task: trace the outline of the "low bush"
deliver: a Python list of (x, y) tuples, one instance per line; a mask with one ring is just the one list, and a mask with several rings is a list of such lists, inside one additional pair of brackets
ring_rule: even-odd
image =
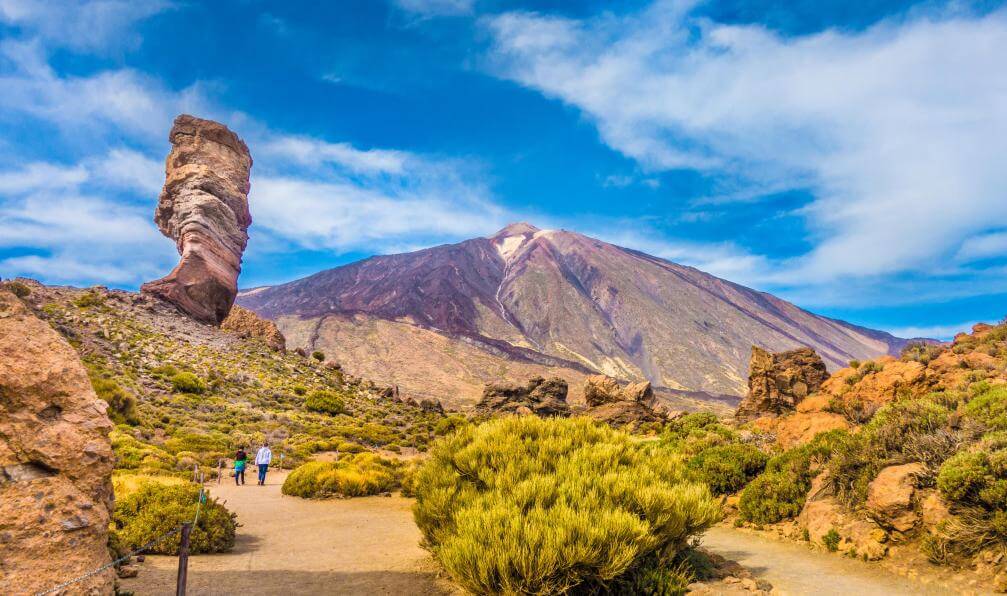
[(206, 385), (204, 381), (194, 374), (190, 372), (177, 372), (169, 378), (174, 392), (179, 393), (201, 394), (206, 391)]
[(685, 455), (696, 455), (711, 448), (731, 444), (738, 441), (738, 435), (735, 431), (720, 423), (719, 419), (712, 413), (692, 413), (671, 422), (666, 426), (662, 438), (662, 442), (667, 448)]
[(911, 342), (904, 347), (900, 356), (901, 360), (906, 361), (915, 361), (920, 363), (926, 365), (948, 348), (941, 345), (922, 342)]
[(987, 385), (984, 390), (965, 405), (965, 415), (971, 419), (991, 429), (998, 430), (1007, 430), (1007, 386), (1000, 385), (991, 387)]
[(309, 462), (300, 466), (288, 475), (282, 487), (283, 494), (307, 498), (322, 498), (334, 496), (352, 497), (372, 495), (393, 490), (399, 482), (398, 466), (395, 462), (382, 458), (371, 453), (360, 453), (341, 457), (337, 462)]
[(136, 409), (137, 401), (135, 396), (121, 387), (113, 378), (111, 373), (93, 365), (87, 365), (87, 371), (93, 388), (98, 397), (105, 401), (109, 406), (107, 412), (111, 420), (117, 424), (122, 423), (137, 426), (140, 421)]
[(796, 516), (803, 506), (813, 478), (817, 470), (833, 453), (838, 447), (851, 441), (851, 435), (844, 431), (835, 430), (819, 434), (810, 443), (789, 450), (768, 460), (763, 474), (757, 477), (742, 490), (739, 505), (739, 513), (743, 520), (756, 523), (774, 523)]
[(689, 466), (697, 471), (701, 480), (708, 484), (715, 494), (728, 494), (740, 490), (753, 478), (762, 472), (768, 460), (768, 456), (756, 447), (748, 444), (738, 443), (713, 447), (701, 452), (690, 459)]
[(311, 393), (305, 400), (305, 408), (311, 411), (333, 415), (337, 415), (346, 413), (345, 405), (341, 396), (334, 391), (324, 390), (319, 390)]
[(19, 298), (25, 298), (31, 295), (31, 288), (27, 285), (21, 282), (15, 281), (10, 281), (2, 284), (2, 286)]
[(841, 537), (834, 527), (832, 528), (822, 536), (822, 541), (829, 552), (837, 552), (841, 541)]
[(314, 359), (319, 362), (321, 362), (325, 360), (325, 354), (321, 351), (314, 351), (311, 355), (313, 359)]
[(88, 291), (81, 295), (73, 301), (74, 305), (80, 308), (87, 308), (104, 305), (105, 300), (101, 295), (94, 291)]
[[(534, 417), (509, 417), (463, 428), (437, 441), (415, 480), (414, 516), (423, 536), (424, 545), (462, 586), (475, 593), (547, 594), (576, 590), (590, 593), (621, 582), (636, 581), (643, 569), (667, 570), (691, 537), (721, 519), (720, 507), (705, 485), (688, 480), (690, 473), (680, 457), (663, 448), (634, 441), (628, 435), (585, 419), (541, 419)], [(671, 576), (654, 577), (649, 586), (662, 585), (676, 593)]]
[[(141, 482), (135, 491), (122, 497), (117, 496), (112, 521), (112, 529), (119, 544), (133, 548), (141, 546), (158, 537), (168, 533), (184, 522), (194, 520), (201, 488), (194, 483), (174, 484), (165, 484), (155, 481)], [(207, 498), (200, 508), (199, 519), (191, 532), (190, 553), (204, 553), (223, 552), (233, 547), (235, 538), (236, 516), (215, 499)], [(180, 538), (177, 534), (150, 547), (146, 552), (171, 555), (178, 553)]]

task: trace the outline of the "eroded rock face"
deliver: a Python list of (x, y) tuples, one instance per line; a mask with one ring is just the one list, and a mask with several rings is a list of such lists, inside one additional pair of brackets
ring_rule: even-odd
[(584, 413), (588, 416), (613, 426), (624, 427), (635, 427), (645, 423), (665, 421), (667, 415), (655, 409), (656, 398), (649, 382), (632, 383), (623, 387), (614, 378), (603, 375), (595, 375), (587, 378), (584, 385), (584, 393), (588, 408)]
[(868, 515), (880, 525), (905, 534), (913, 529), (920, 517), (913, 509), (913, 499), (916, 488), (917, 477), (924, 471), (924, 466), (919, 462), (885, 467), (868, 486), (867, 499), (865, 506)]
[(245, 338), (256, 338), (262, 340), (273, 349), (283, 351), (287, 341), (274, 322), (260, 317), (253, 312), (239, 306), (235, 305), (221, 325), (221, 329), (234, 333)]
[(777, 415), (794, 410), (798, 403), (819, 389), (824, 381), (829, 377), (825, 364), (813, 349), (805, 348), (777, 353), (772, 353), (753, 345), (749, 371), (749, 392), (739, 406), (736, 416), (742, 419), (748, 419), (768, 414)]
[(589, 407), (596, 407), (603, 404), (627, 401), (642, 403), (652, 408), (656, 400), (651, 384), (646, 381), (629, 384), (623, 388), (615, 378), (604, 375), (592, 375), (585, 380), (584, 389), (585, 401)]
[[(108, 562), (107, 537), (112, 495), (111, 477), (113, 458), (108, 435), (112, 426), (105, 412), (107, 405), (96, 396), (75, 350), (45, 322), (35, 317), (13, 294), (0, 289), (0, 594), (31, 594), (45, 590), (97, 568)], [(110, 569), (72, 586), (72, 594), (113, 594), (114, 572)]]
[(529, 380), (528, 384), (523, 386), (514, 384), (486, 384), (481, 401), (475, 406), (478, 412), (488, 414), (502, 413), (519, 414), (534, 414), (540, 416), (569, 416), (570, 408), (566, 401), (569, 386), (564, 379), (535, 377)]
[(248, 241), (247, 229), (251, 224), (247, 196), (250, 188), (249, 177), (252, 160), (246, 144), (223, 124), (182, 114), (175, 121), (169, 136), (172, 147), (166, 162), (166, 179), (155, 215), (155, 221), (164, 235), (176, 241), (181, 260), (167, 277), (142, 285), (142, 291), (172, 303), (196, 320), (218, 325), (227, 317), (237, 293), (237, 279), (241, 266), (241, 257)]

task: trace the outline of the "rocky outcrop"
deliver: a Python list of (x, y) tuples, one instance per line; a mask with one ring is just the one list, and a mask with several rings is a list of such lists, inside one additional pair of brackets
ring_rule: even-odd
[[(0, 594), (30, 594), (45, 590), (109, 563), (107, 547), (109, 515), (112, 502), (111, 472), (114, 461), (108, 435), (112, 426), (105, 413), (106, 403), (97, 398), (76, 352), (55, 330), (35, 316), (12, 293), (0, 289)], [(110, 568), (73, 586), (71, 594), (112, 594), (114, 573)]]
[(632, 383), (622, 388), (616, 379), (605, 375), (592, 375), (585, 380), (584, 389), (585, 401), (589, 407), (595, 407), (603, 404), (627, 401), (638, 402), (651, 407), (656, 403), (656, 399), (651, 384), (647, 382)]
[(810, 541), (817, 544), (823, 544), (826, 535), (835, 530), (839, 537), (838, 551), (847, 552), (852, 548), (861, 556), (868, 560), (878, 560), (886, 556), (888, 549), (888, 538), (886, 532), (872, 521), (851, 513), (839, 503), (828, 488), (829, 483), (827, 473), (822, 473), (814, 479), (806, 501), (798, 518), (798, 525), (807, 531), (807, 536)]
[(483, 414), (532, 414), (540, 416), (569, 416), (570, 408), (566, 401), (569, 386), (563, 379), (534, 377), (524, 386), (513, 384), (487, 384), (484, 389), (483, 396), (476, 406), (476, 411)]
[(882, 469), (868, 487), (865, 509), (868, 515), (880, 525), (905, 534), (914, 528), (919, 518), (913, 507), (913, 499), (916, 488), (917, 477), (924, 472), (924, 466), (918, 462), (900, 465), (890, 466)]
[(660, 422), (666, 419), (665, 414), (655, 409), (657, 404), (653, 390), (649, 382), (632, 383), (624, 387), (620, 385), (616, 379), (603, 375), (595, 375), (585, 379), (584, 394), (588, 407), (584, 414), (597, 420), (619, 427), (635, 427), (645, 423)]
[(260, 339), (275, 350), (284, 350), (286, 343), (285, 338), (274, 322), (261, 318), (253, 312), (239, 306), (235, 305), (221, 325), (221, 329), (234, 333), (241, 337)]
[(241, 257), (248, 241), (247, 229), (251, 224), (247, 196), (250, 188), (249, 177), (252, 160), (246, 144), (223, 124), (182, 114), (175, 121), (169, 136), (172, 147), (166, 162), (166, 178), (154, 219), (163, 234), (175, 240), (182, 259), (167, 277), (142, 285), (142, 291), (168, 301), (198, 321), (218, 325), (226, 318), (237, 294), (237, 280), (241, 267)]
[(739, 406), (736, 415), (739, 419), (749, 419), (764, 415), (777, 415), (794, 410), (799, 402), (819, 389), (823, 383), (829, 376), (824, 362), (812, 348), (805, 348), (777, 353), (772, 353), (753, 345), (749, 369), (748, 393)]

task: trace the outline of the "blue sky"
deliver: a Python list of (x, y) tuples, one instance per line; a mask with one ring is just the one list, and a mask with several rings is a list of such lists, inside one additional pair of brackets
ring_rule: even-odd
[(177, 259), (173, 244), (152, 225), (171, 119), (182, 111), (226, 122), (248, 142), (255, 160), (250, 201), (254, 221), (240, 284), (245, 287), (281, 282), (364, 257), (490, 234), (512, 220), (575, 230), (687, 264), (788, 299), (812, 311), (907, 335), (947, 336), (973, 323), (1007, 316), (1007, 68), (1007, 10), (998, 2), (690, 1), (612, 1), (374, 0), (319, 2), (108, 0), (46, 3), (0, 0), (0, 277), (24, 275), (55, 283), (133, 288), (166, 272)]

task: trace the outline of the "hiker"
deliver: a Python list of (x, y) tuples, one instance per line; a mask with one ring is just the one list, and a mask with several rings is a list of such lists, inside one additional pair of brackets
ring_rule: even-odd
[(236, 485), (245, 485), (245, 472), (248, 456), (243, 446), (242, 445), (237, 452), (234, 459), (234, 474)]
[(255, 462), (258, 467), (258, 485), (265, 485), (265, 480), (269, 465), (271, 462), (272, 454), (267, 442), (264, 442), (262, 446), (258, 451), (255, 460)]

